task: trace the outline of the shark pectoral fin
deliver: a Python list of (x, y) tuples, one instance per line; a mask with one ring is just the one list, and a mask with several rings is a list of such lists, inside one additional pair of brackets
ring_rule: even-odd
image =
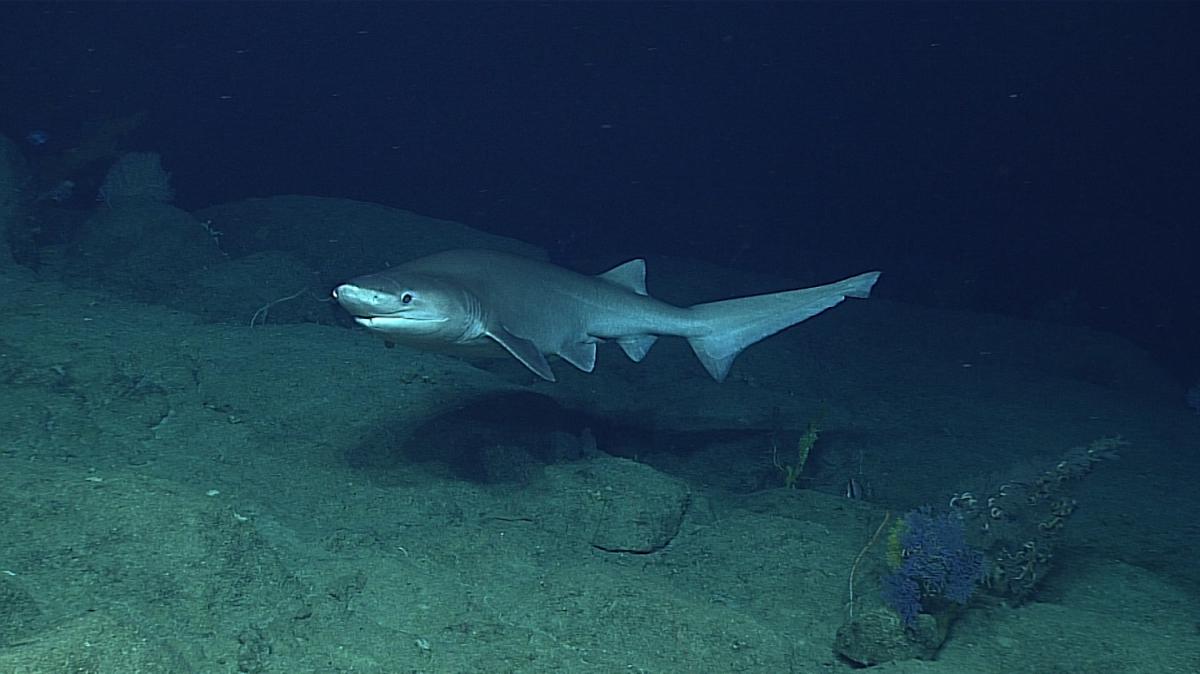
[(530, 370), (547, 381), (554, 382), (556, 378), (545, 357), (532, 341), (514, 335), (502, 327), (497, 327), (488, 331), (486, 335), (498, 343)]
[(634, 259), (617, 266), (597, 276), (599, 278), (630, 290), (639, 295), (647, 296), (645, 281), (645, 261), (641, 259)]
[(557, 352), (559, 356), (581, 371), (588, 372), (592, 372), (594, 368), (596, 360), (596, 346), (595, 342), (573, 342), (562, 346)]
[(657, 339), (657, 335), (647, 335), (628, 336), (617, 340), (618, 344), (630, 359), (635, 362), (640, 362), (646, 355)]

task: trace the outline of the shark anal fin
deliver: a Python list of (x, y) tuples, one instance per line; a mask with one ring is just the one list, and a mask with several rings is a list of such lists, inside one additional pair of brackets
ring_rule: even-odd
[(554, 382), (556, 378), (545, 357), (535, 344), (530, 340), (514, 335), (500, 325), (485, 333), (503, 347), (530, 370), (547, 381)]
[(597, 346), (595, 342), (574, 342), (563, 345), (556, 354), (578, 369), (585, 372), (592, 372), (595, 366)]
[(618, 344), (628, 357), (635, 362), (640, 362), (645, 356), (658, 337), (657, 335), (652, 335), (647, 334), (626, 337), (617, 340)]
[(740, 352), (738, 350), (728, 354), (714, 354), (710, 353), (693, 341), (691, 343), (695, 354), (702, 364), (705, 369), (715, 381), (722, 382), (726, 377), (733, 361)]
[(598, 275), (597, 277), (632, 291), (638, 295), (647, 296), (645, 280), (645, 261), (639, 258), (626, 262)]

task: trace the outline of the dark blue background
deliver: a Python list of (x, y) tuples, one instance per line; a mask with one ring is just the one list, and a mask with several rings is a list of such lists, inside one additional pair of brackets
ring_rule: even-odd
[(256, 195), (295, 193), (340, 196), (390, 204), (540, 243), (562, 259), (670, 253), (779, 273), (808, 283), (878, 267), (886, 272), (879, 294), (916, 302), (1075, 321), (1121, 332), (1151, 349), (1187, 385), (1200, 375), (1199, 117), (1200, 13), (1193, 3), (814, 4), (120, 4), (0, 5), (0, 131), (18, 139), (35, 127), (51, 133), (50, 152), (75, 142), (89, 119), (146, 110), (150, 115), (132, 145), (161, 152), (186, 209)]

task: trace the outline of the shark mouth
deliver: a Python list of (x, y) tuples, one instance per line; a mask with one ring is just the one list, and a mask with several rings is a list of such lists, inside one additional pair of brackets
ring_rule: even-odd
[(429, 318), (425, 318), (406, 316), (397, 314), (395, 315), (373, 316), (353, 316), (355, 322), (366, 327), (379, 329), (406, 323), (438, 323), (447, 321), (447, 317)]

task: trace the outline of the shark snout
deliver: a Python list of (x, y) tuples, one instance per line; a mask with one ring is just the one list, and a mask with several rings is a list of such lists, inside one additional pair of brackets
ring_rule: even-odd
[(345, 283), (336, 287), (332, 292), (332, 297), (345, 309), (355, 317), (366, 317), (384, 315), (394, 313), (389, 306), (394, 303), (390, 295), (371, 288), (364, 288), (351, 283)]

